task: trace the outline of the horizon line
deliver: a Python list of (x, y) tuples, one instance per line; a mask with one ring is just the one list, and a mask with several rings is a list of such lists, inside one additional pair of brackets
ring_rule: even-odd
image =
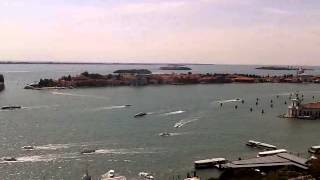
[(0, 64), (52, 64), (79, 65), (126, 65), (235, 65), (258, 66), (303, 66), (316, 67), (320, 65), (301, 65), (293, 64), (295, 65), (281, 64), (234, 64), (225, 64), (205, 63), (160, 63), (154, 62), (156, 63), (148, 62), (84, 62), (64, 61), (57, 61), (59, 62), (51, 61), (1, 61), (0, 59)]

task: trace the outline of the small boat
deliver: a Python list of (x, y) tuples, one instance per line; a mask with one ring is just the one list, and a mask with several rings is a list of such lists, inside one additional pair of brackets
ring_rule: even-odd
[(101, 176), (100, 180), (126, 180), (126, 177), (122, 176), (117, 176), (115, 175), (115, 171), (113, 170), (109, 170), (108, 172), (102, 175)]
[(27, 150), (33, 150), (36, 149), (32, 146), (23, 146), (22, 149)]
[(132, 106), (132, 104), (131, 104), (127, 104), (123, 106), (128, 107)]
[(21, 106), (2, 106), (1, 109), (4, 110), (9, 110), (20, 109), (23, 107)]
[(179, 128), (183, 126), (185, 123), (181, 122), (179, 122), (174, 125), (175, 128)]
[(153, 177), (150, 173), (144, 172), (140, 172), (138, 175), (143, 178), (149, 180), (153, 180), (154, 179), (154, 175)]
[(13, 157), (4, 157), (3, 160), (6, 161), (17, 161), (17, 159)]
[(171, 133), (165, 132), (161, 133), (158, 135), (164, 137), (171, 136)]
[(256, 141), (252, 140), (250, 140), (245, 144), (248, 146), (256, 148), (260, 148), (268, 150), (276, 150), (277, 148), (276, 146), (269, 144)]
[(200, 180), (200, 178), (196, 177), (193, 177), (184, 179), (185, 180)]
[(93, 149), (85, 149), (80, 152), (82, 154), (91, 154), (95, 152), (97, 150)]
[(86, 172), (81, 179), (82, 180), (91, 180), (92, 178), (89, 174), (87, 170), (86, 171)]
[(308, 152), (314, 154), (320, 154), (320, 145), (318, 146), (313, 146), (308, 149)]
[(141, 112), (134, 115), (135, 118), (140, 117), (142, 117), (148, 114), (144, 112)]
[(275, 150), (260, 152), (258, 153), (257, 157), (262, 157), (274, 155), (281, 153), (287, 153), (287, 150), (283, 149), (277, 149), (279, 150)]
[(208, 168), (219, 167), (219, 165), (224, 164), (228, 161), (224, 158), (213, 158), (211, 159), (199, 160), (194, 162), (195, 169), (201, 169)]

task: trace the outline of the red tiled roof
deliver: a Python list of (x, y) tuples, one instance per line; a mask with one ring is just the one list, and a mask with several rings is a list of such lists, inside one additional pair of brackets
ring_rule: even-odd
[(320, 102), (316, 102), (312, 103), (305, 104), (301, 105), (304, 107), (302, 108), (313, 109), (320, 109)]

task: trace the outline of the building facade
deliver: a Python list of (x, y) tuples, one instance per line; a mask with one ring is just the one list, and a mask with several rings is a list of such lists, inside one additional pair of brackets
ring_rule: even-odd
[(315, 102), (304, 104), (301, 103), (301, 100), (297, 99), (292, 99), (292, 102), (288, 109), (287, 117), (290, 118), (309, 119), (320, 119), (320, 102)]

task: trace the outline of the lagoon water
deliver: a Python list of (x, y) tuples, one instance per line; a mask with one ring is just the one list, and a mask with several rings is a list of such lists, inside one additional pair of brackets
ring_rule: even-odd
[[(147, 68), (156, 73), (163, 73), (157, 69), (161, 65), (0, 65), (0, 73), (4, 73), (6, 89), (0, 93), (0, 105), (22, 105), (23, 109), (12, 111), (0, 111), (0, 157), (12, 156), (17, 157), (18, 162), (9, 163), (0, 161), (0, 179), (80, 179), (86, 168), (95, 179), (110, 169), (114, 169), (120, 174), (125, 175), (129, 179), (139, 179), (137, 175), (140, 171), (152, 172), (159, 179), (171, 179), (175, 175), (185, 176), (187, 172), (192, 171), (194, 160), (215, 157), (225, 157), (229, 159), (236, 159), (240, 157), (254, 157), (258, 151), (245, 146), (245, 142), (250, 139), (266, 142), (302, 155), (307, 155), (306, 151), (310, 146), (319, 144), (320, 126), (320, 121), (302, 121), (278, 118), (277, 116), (286, 112), (289, 93), (299, 91), (304, 94), (306, 103), (312, 101), (312, 95), (320, 101), (320, 84), (224, 84), (176, 86), (172, 85), (139, 87), (112, 87), (43, 91), (23, 90), (25, 85), (43, 78), (56, 78), (70, 74), (74, 75), (86, 71), (105, 74), (110, 73), (117, 69), (136, 68)], [(194, 72), (275, 74), (288, 74), (294, 72), (286, 71), (271, 71), (255, 70), (255, 66), (203, 65), (192, 66)], [(81, 150), (91, 148), (97, 149), (96, 153), (88, 155), (80, 155)], [(27, 145), (35, 145), (36, 151), (25, 151), (20, 148)], [(140, 118), (132, 118), (137, 112), (148, 112), (147, 116)], [(160, 132), (170, 132), (174, 134), (169, 137), (159, 137)], [(239, 98), (246, 100), (244, 104), (233, 100)], [(307, 72), (320, 75), (320, 71), (316, 70)], [(255, 105), (256, 98), (260, 98), (259, 106)], [(219, 101), (226, 101), (220, 109)], [(271, 98), (275, 107), (269, 107)], [(173, 127), (180, 122), (179, 128)], [(133, 104), (126, 108), (124, 104)], [(253, 107), (253, 113), (248, 110)], [(237, 104), (239, 109), (234, 109)], [(265, 113), (261, 114), (263, 108)]]

